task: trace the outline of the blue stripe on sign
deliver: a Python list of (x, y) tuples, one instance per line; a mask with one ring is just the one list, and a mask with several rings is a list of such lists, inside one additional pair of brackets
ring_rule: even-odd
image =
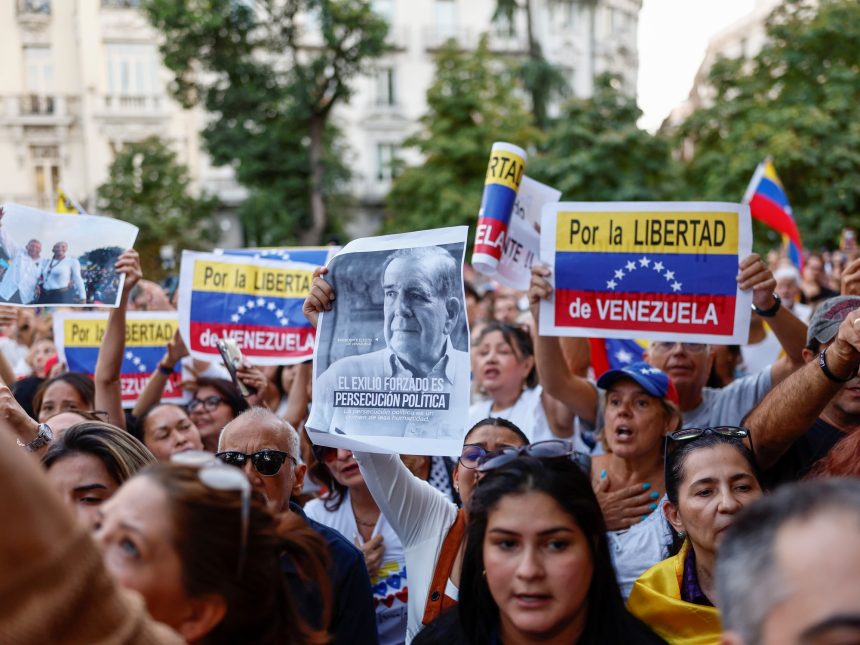
[[(260, 325), (273, 327), (282, 326), (293, 328), (311, 326), (302, 313), (303, 298), (280, 298), (216, 292), (194, 291), (191, 299), (190, 318), (192, 322), (208, 322), (230, 324)], [(286, 320), (288, 324), (282, 325), (282, 320)]]

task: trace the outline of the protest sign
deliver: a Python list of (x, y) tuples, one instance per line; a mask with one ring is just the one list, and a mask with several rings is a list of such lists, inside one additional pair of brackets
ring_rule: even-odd
[(541, 239), (541, 260), (552, 268), (553, 299), (541, 302), (540, 334), (629, 338), (731, 344), (747, 343), (752, 293), (739, 290), (736, 280), (739, 260), (751, 252), (751, 229), (749, 207), (736, 204), (703, 202), (699, 203), (563, 203), (544, 206)]
[[(178, 327), (178, 318), (176, 312), (145, 312), (131, 311), (126, 314), (125, 345), (121, 370), (122, 405), (128, 408), (133, 407), (151, 375), (157, 368), (166, 351), (166, 347)], [(53, 318), (54, 337), (60, 360), (66, 363), (69, 370), (94, 375), (97, 360), (107, 324), (108, 314), (99, 312), (57, 312)], [(165, 402), (181, 402), (183, 397), (181, 385), (181, 364), (178, 362), (169, 378), (161, 400)]]
[(247, 257), (258, 259), (299, 262), (320, 266), (325, 265), (340, 250), (340, 246), (324, 246), (320, 247), (273, 247), (230, 249), (214, 249), (216, 254)]
[(516, 197), (523, 177), (527, 153), (517, 146), (504, 142), (496, 142), (492, 146), (479, 213), (472, 258), (472, 264), (478, 270), (490, 275), (495, 272), (501, 258), (508, 232), (508, 226)]
[(337, 294), (330, 311), (320, 314), (314, 356), (314, 399), (306, 427), (312, 441), (324, 445), (376, 452), (397, 452), (427, 455), (450, 455), (459, 452), (468, 416), (470, 379), (469, 340), (462, 275), (467, 226), (441, 229), (351, 241), (329, 264), (327, 278)]
[(540, 256), (540, 229), (541, 215), (544, 204), (558, 202), (562, 192), (524, 176), (519, 188), (510, 219), (502, 255), (495, 273), (490, 275), (503, 284), (517, 290), (528, 290), (532, 266)]
[(61, 305), (65, 307), (100, 306), (118, 307), (125, 276), (113, 268), (121, 252), (133, 247), (138, 231), (137, 227), (113, 218), (87, 215), (69, 217), (14, 204), (0, 205), (0, 302), (23, 306)]
[(220, 362), (221, 358), (215, 340), (224, 337), (233, 338), (249, 362), (256, 365), (283, 365), (297, 363), (312, 358), (314, 329), (303, 316), (301, 309), (310, 287), (315, 266), (307, 264), (183, 251), (179, 287), (179, 314), (181, 334), (192, 356), (203, 360)]

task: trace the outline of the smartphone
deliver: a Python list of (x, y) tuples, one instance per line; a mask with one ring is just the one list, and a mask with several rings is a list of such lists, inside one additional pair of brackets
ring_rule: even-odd
[(242, 365), (244, 358), (242, 353), (234, 339), (230, 338), (216, 339), (216, 346), (220, 353), (224, 364), (228, 371), (234, 384), (240, 392), (242, 396), (249, 396), (252, 392), (237, 376), (237, 369)]

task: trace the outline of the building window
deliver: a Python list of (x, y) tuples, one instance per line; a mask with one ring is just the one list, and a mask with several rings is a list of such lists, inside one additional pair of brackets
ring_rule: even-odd
[(435, 5), (435, 27), (437, 39), (442, 42), (450, 38), (456, 38), (457, 34), (457, 13), (455, 0), (436, 0)]
[(57, 191), (60, 181), (60, 170), (59, 151), (57, 146), (31, 146), (30, 153), (36, 195), (40, 206), (47, 206)]
[(396, 72), (394, 68), (390, 67), (376, 69), (374, 76), (374, 82), (375, 104), (378, 106), (397, 106), (396, 78)]
[(50, 0), (18, 0), (18, 10), (20, 14), (32, 14), (51, 15), (51, 4)]
[(27, 99), (24, 103), (32, 108), (24, 113), (51, 113), (52, 109), (46, 112), (44, 109), (50, 101), (52, 107), (53, 101), (52, 97), (54, 90), (54, 69), (50, 47), (28, 47), (23, 48)]
[(112, 97), (129, 100), (136, 100), (143, 103), (146, 98), (161, 94), (158, 82), (158, 59), (156, 50), (154, 45), (144, 44), (116, 43), (107, 45), (107, 78), (108, 94)]
[(385, 182), (390, 181), (396, 176), (397, 150), (397, 145), (388, 143), (377, 143), (377, 171), (376, 176), (377, 180)]

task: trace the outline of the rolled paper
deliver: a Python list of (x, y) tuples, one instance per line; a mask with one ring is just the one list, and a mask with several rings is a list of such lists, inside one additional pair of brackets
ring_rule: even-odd
[(495, 142), (492, 146), (479, 213), (472, 259), (472, 263), (478, 270), (491, 275), (495, 272), (503, 252), (508, 232), (508, 227), (518, 190), (523, 177), (527, 153), (521, 148), (508, 142)]

